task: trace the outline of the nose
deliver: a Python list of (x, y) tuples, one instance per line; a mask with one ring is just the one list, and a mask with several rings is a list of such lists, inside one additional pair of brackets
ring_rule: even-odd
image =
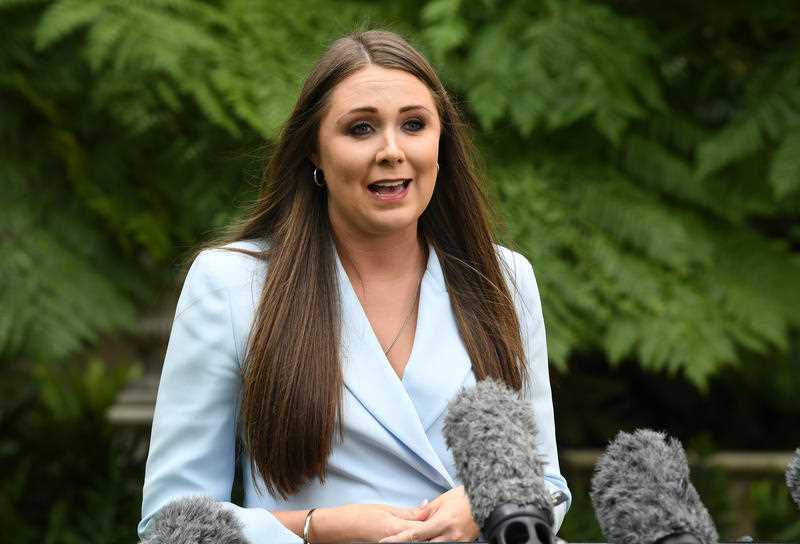
[(387, 131), (386, 134), (383, 147), (378, 152), (376, 156), (376, 160), (378, 164), (389, 165), (395, 165), (404, 162), (405, 158), (404, 152), (397, 141), (397, 137), (393, 131)]

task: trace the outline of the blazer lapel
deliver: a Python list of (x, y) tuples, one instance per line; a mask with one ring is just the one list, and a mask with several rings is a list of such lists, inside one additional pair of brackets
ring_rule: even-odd
[[(341, 305), (343, 368), (345, 386), (375, 418), (389, 432), (434, 471), (425, 475), (448, 485), (454, 485), (453, 481), (429, 441), (415, 405), (403, 384), (387, 360), (337, 254), (336, 263)], [(428, 299), (432, 288), (439, 288), (428, 284), (435, 283), (430, 273), (431, 257), (421, 285), (419, 315), (427, 313)], [(406, 373), (416, 357), (417, 344), (415, 340)], [(417, 336), (424, 320), (418, 317)], [(431, 247), (429, 255), (435, 255)]]
[(414, 404), (423, 428), (427, 431), (446, 409), (449, 402), (467, 382), (472, 375), (471, 361), (461, 339), (438, 258), (431, 247), (428, 268), (429, 281), (424, 286), (419, 318), (412, 357), (407, 366), (402, 381), (409, 396)]

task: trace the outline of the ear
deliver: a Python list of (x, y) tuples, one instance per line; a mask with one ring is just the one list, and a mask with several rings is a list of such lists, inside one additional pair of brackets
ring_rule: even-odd
[(316, 168), (320, 168), (320, 163), (318, 155), (316, 152), (312, 152), (309, 156), (309, 159)]

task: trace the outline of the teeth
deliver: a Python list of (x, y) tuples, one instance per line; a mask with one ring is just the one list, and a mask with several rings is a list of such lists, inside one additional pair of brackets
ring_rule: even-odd
[(404, 180), (399, 180), (401, 181), (387, 182), (379, 182), (372, 184), (374, 185), (382, 187), (395, 187), (399, 185), (401, 185), (406, 181)]

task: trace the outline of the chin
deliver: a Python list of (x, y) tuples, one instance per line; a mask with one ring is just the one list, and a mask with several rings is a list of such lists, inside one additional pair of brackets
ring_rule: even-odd
[(421, 214), (407, 210), (392, 210), (377, 214), (377, 217), (371, 217), (369, 221), (369, 230), (376, 235), (383, 235), (401, 232), (408, 229), (416, 229), (419, 218)]

